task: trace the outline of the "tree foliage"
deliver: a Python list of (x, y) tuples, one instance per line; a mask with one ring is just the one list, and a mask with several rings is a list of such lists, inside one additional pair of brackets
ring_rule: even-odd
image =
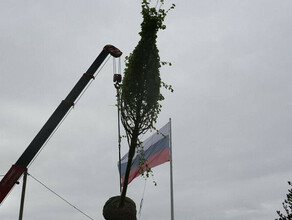
[(278, 214), (280, 218), (276, 219), (277, 220), (292, 220), (292, 184), (289, 180), (288, 184), (289, 184), (291, 188), (289, 189), (288, 190), (288, 194), (285, 196), (287, 197), (282, 204), (285, 211), (285, 213), (284, 214), (279, 211), (277, 211), (277, 215)]
[[(165, 29), (166, 27), (163, 23), (168, 11), (154, 7), (150, 7), (150, 3), (146, 0), (142, 0), (142, 11), (143, 21), (141, 25), (141, 31), (139, 34), (141, 38), (138, 44), (130, 55), (126, 59), (126, 66), (122, 86), (121, 105), (122, 103), (122, 121), (129, 138), (132, 138), (135, 130), (138, 133), (134, 135), (139, 135), (154, 127), (156, 121), (161, 110), (161, 105), (160, 103), (164, 98), (160, 91), (160, 86), (169, 87), (161, 81), (159, 67), (160, 69), (161, 65), (159, 53), (156, 43), (158, 29)], [(167, 62), (162, 62), (162, 65), (167, 64)], [(161, 4), (165, 2), (160, 0)]]
[(151, 1), (142, 0), (142, 13), (143, 20), (141, 24), (141, 30), (139, 34), (141, 38), (134, 50), (126, 59), (126, 67), (124, 72), (124, 76), (121, 88), (122, 92), (120, 98), (120, 104), (122, 124), (125, 129), (129, 147), (129, 153), (128, 164), (125, 177), (125, 182), (122, 194), (122, 198), (125, 196), (127, 188), (128, 177), (130, 169), (130, 165), (135, 152), (135, 148), (140, 145), (139, 136), (151, 129), (155, 129), (155, 124), (162, 107), (160, 103), (164, 98), (160, 91), (161, 86), (173, 91), (172, 87), (162, 82), (160, 76), (160, 70), (161, 65), (170, 64), (167, 62), (161, 62), (157, 45), (157, 34), (160, 29), (162, 30), (166, 28), (163, 22), (169, 10), (175, 8), (174, 4), (167, 10), (163, 9), (164, 0), (157, 0), (155, 8), (151, 6)]

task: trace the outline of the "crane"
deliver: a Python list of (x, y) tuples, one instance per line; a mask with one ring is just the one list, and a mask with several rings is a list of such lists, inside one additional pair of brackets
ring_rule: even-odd
[(0, 205), (11, 190), (18, 180), (27, 169), (27, 168), (34, 158), (65, 116), (72, 107), (77, 99), (88, 84), (94, 77), (94, 74), (109, 54), (116, 58), (121, 56), (122, 52), (117, 48), (112, 45), (106, 45), (102, 50), (98, 56), (89, 68), (82, 76), (67, 96), (59, 105), (34, 138), (16, 162), (8, 171), (2, 179), (0, 183)]

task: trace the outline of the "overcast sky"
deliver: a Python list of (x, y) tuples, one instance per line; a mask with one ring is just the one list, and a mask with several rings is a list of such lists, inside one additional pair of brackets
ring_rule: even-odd
[[(292, 56), (292, 0), (180, 0), (166, 2), (166, 8), (174, 2), (177, 6), (166, 18), (167, 29), (159, 32), (158, 43), (161, 59), (172, 62), (173, 67), (162, 67), (161, 74), (163, 81), (173, 85), (175, 92), (162, 91), (166, 98), (157, 123), (159, 129), (172, 117), (175, 214), (176, 220), (212, 220), (264, 220), (277, 218), (276, 210), (281, 210), (292, 174), (291, 162), (292, 148), (291, 86)], [(124, 52), (121, 60), (124, 69), (124, 57), (132, 51), (139, 39), (141, 16), (140, 0), (122, 1), (118, 0), (104, 1), (71, 1), (67, 0), (33, 1), (15, 1), (1, 0), (0, 6), (0, 174), (5, 174), (16, 161), (58, 105), (66, 96), (106, 44), (113, 44)], [(113, 66), (111, 58), (53, 137), (29, 168), (30, 173), (94, 219), (102, 219), (102, 207), (108, 198), (119, 194), (119, 183), (116, 163), (118, 158), (117, 137), (117, 114), (115, 106), (115, 90), (112, 83)], [(25, 205), (24, 219), (38, 220), (88, 219), (48, 191), (33, 179), (28, 177)], [(154, 178), (158, 185), (154, 186), (151, 178), (147, 181), (141, 220), (157, 220), (170, 219), (169, 162), (154, 169)], [(21, 187), (19, 183), (11, 192), (0, 208), (0, 220), (18, 220)], [(129, 185), (128, 194), (139, 206), (144, 187), (144, 178), (137, 178)], [(127, 145), (123, 143), (123, 154), (127, 152)]]

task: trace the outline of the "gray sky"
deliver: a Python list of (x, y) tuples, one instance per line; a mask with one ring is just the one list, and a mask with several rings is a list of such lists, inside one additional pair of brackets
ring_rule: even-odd
[[(173, 85), (175, 93), (164, 92), (166, 99), (156, 127), (162, 127), (171, 116), (173, 125), (173, 139), (175, 219), (258, 220), (275, 219), (287, 192), (288, 186), (287, 181), (291, 179), (291, 156), (292, 152), (291, 113), (292, 27), (292, 1), (259, 0), (191, 1), (174, 1), (177, 6), (166, 19), (167, 30), (159, 32), (158, 45), (162, 60), (171, 61), (174, 66), (161, 68), (162, 80)], [(0, 174), (5, 174), (16, 161), (61, 101), (68, 93), (106, 44), (113, 44), (124, 52), (123, 58), (131, 52), (138, 42), (141, 20), (140, 1), (54, 1), (12, 1), (2, 0), (0, 4), (0, 98)], [(30, 173), (95, 219), (102, 219), (102, 207), (108, 198), (119, 193), (118, 174), (116, 164), (118, 156), (117, 143), (117, 118), (115, 105), (115, 90), (112, 84), (112, 60), (110, 60), (56, 133), (30, 167)], [(24, 219), (38, 220), (87, 219), (29, 177), (28, 180)], [(170, 219), (169, 184), (169, 162), (154, 169), (154, 177), (159, 186), (153, 186), (151, 177), (147, 182), (141, 220), (153, 220)], [(0, 208), (0, 220), (14, 220), (18, 218), (21, 184), (15, 187)], [(129, 185), (128, 194), (139, 206), (144, 187), (144, 178), (137, 178)], [(128, 150), (123, 142), (123, 154)], [(173, 2), (167, 1), (167, 6)]]

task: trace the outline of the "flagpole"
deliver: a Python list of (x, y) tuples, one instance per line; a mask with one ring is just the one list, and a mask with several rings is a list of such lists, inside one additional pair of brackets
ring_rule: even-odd
[(23, 218), (23, 211), (24, 207), (25, 193), (26, 189), (27, 175), (27, 168), (24, 172), (23, 177), (23, 184), (22, 189), (21, 200), (20, 207), (19, 216), (19, 220), (22, 220)]
[(173, 192), (173, 172), (172, 155), (172, 133), (171, 126), (172, 128), (171, 123), (171, 118), (169, 118), (170, 128), (169, 147), (170, 145), (169, 157), (170, 155), (170, 191), (171, 207), (171, 220), (174, 220), (174, 209)]

